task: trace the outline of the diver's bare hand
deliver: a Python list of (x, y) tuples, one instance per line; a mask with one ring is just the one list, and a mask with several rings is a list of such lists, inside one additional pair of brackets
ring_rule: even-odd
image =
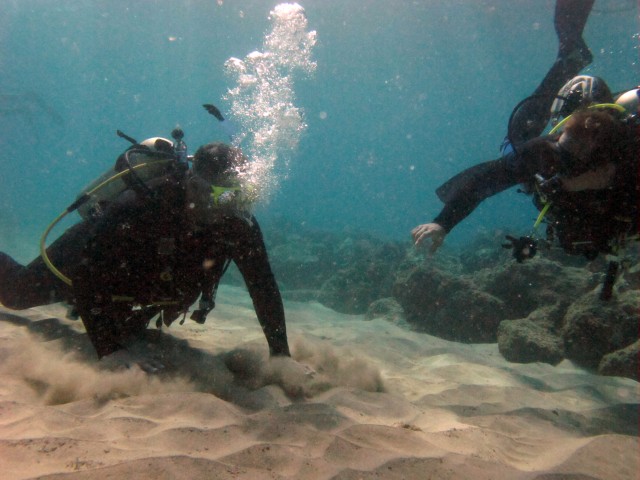
[(420, 247), (425, 239), (431, 239), (431, 246), (429, 250), (430, 253), (434, 253), (442, 244), (446, 236), (446, 232), (442, 226), (436, 223), (429, 223), (420, 225), (414, 228), (411, 233), (416, 247)]

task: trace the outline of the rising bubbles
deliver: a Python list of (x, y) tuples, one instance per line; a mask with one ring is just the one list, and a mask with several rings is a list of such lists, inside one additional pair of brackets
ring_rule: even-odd
[(234, 140), (242, 145), (243, 151), (251, 160), (249, 169), (242, 173), (246, 182), (252, 186), (261, 201), (266, 201), (277, 188), (280, 179), (287, 175), (290, 160), (306, 127), (302, 109), (295, 105), (294, 79), (312, 74), (317, 66), (311, 58), (312, 49), (316, 42), (316, 31), (307, 31), (307, 21), (303, 7), (295, 3), (278, 4), (270, 13), (271, 31), (265, 35), (261, 50), (249, 53), (244, 59), (230, 58), (225, 62), (226, 73), (235, 80), (234, 88), (229, 89), (225, 98), (231, 105), (230, 110), (233, 120), (240, 127)]

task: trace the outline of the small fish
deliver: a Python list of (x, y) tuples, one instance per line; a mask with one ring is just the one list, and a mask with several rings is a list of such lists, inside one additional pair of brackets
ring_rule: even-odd
[(211, 104), (204, 104), (203, 106), (207, 111), (209, 113), (214, 116), (221, 122), (225, 121), (225, 119), (222, 114), (218, 108)]

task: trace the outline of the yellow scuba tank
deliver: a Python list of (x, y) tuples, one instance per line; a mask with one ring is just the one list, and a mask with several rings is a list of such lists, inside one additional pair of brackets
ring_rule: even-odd
[(125, 190), (137, 185), (146, 190), (147, 181), (169, 174), (176, 159), (173, 149), (173, 144), (170, 140), (160, 137), (152, 137), (126, 151), (119, 157), (114, 166), (105, 172), (92, 182), (79, 193), (78, 199), (87, 197), (77, 210), (80, 216), (84, 219), (90, 218), (101, 211), (114, 199)]

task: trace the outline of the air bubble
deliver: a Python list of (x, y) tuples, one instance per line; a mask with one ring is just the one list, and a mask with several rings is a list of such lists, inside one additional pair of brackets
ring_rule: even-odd
[(307, 20), (303, 8), (298, 4), (285, 3), (276, 6), (270, 13), (271, 31), (265, 35), (261, 51), (250, 52), (243, 60), (233, 57), (224, 62), (227, 75), (235, 79), (235, 85), (227, 91), (225, 98), (230, 104), (230, 114), (239, 131), (235, 141), (242, 144), (243, 151), (251, 160), (249, 168), (241, 173), (245, 182), (249, 183), (259, 199), (264, 202), (277, 190), (280, 180), (288, 175), (290, 158), (297, 148), (301, 137), (307, 127), (303, 110), (295, 105), (294, 78), (311, 75), (316, 70), (316, 64), (312, 59), (312, 51), (317, 39), (315, 31), (307, 31)]

